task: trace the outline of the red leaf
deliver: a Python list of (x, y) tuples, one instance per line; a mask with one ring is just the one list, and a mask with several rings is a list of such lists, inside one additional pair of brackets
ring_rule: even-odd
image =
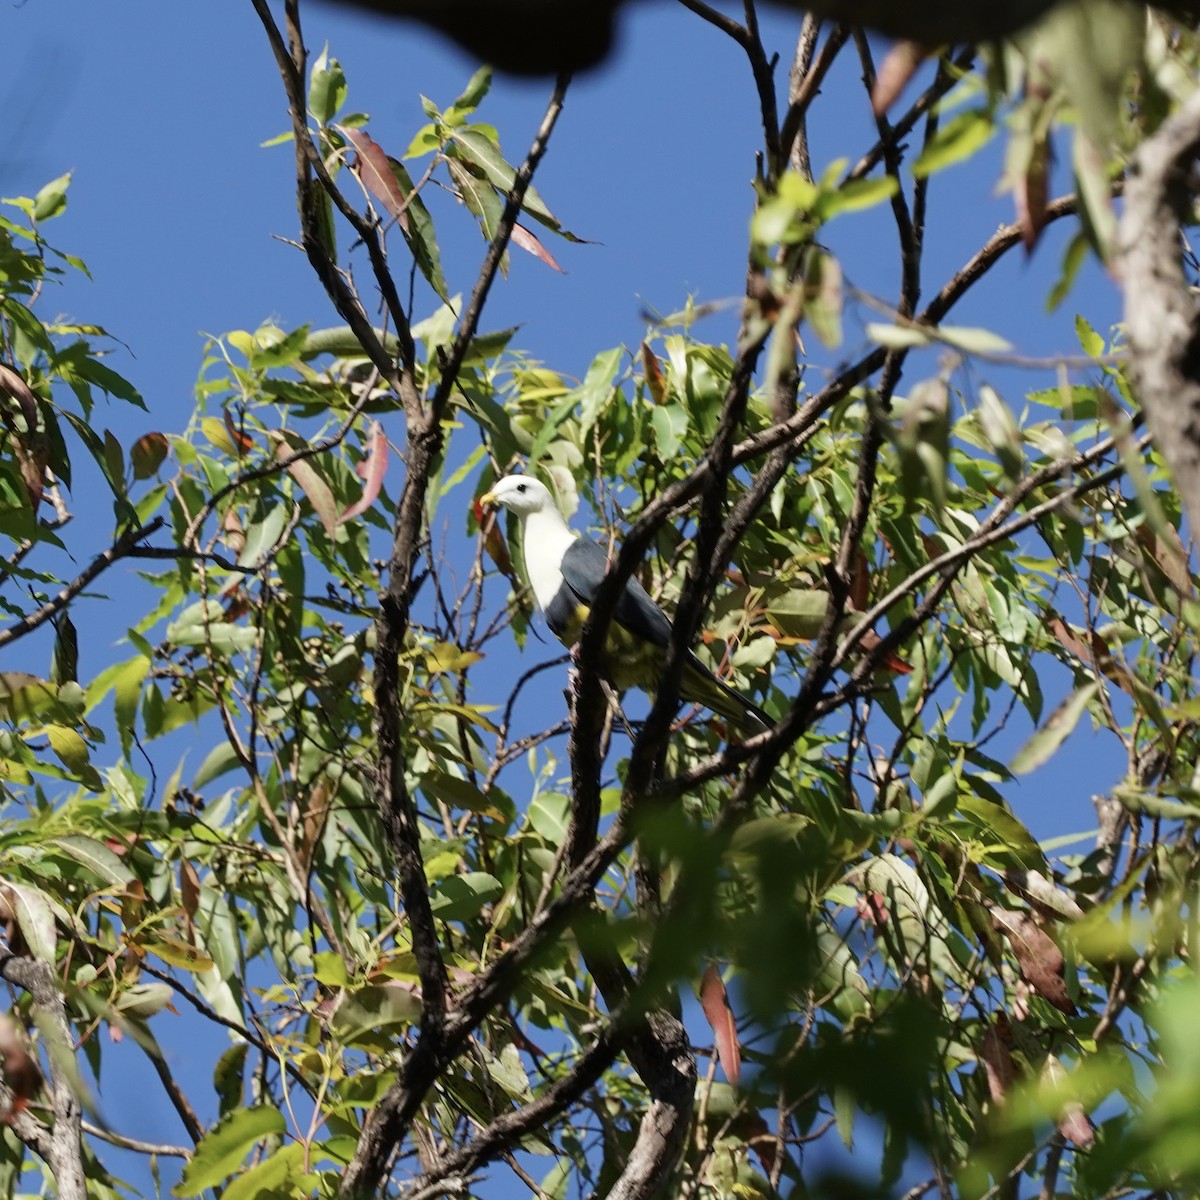
[(533, 255), (561, 274), (563, 270), (534, 234), (518, 224), (514, 226), (511, 236), (512, 242)]
[[(888, 651), (883, 655), (882, 666), (887, 669), (901, 675), (906, 675), (912, 672), (913, 668), (909, 663), (893, 651)], [(883, 638), (873, 630), (867, 630), (861, 638), (860, 644), (864, 651), (870, 651), (880, 644)]]
[(388, 461), (388, 442), (382, 426), (373, 420), (368, 428), (366, 457), (355, 464), (355, 471), (365, 481), (361, 498), (342, 513), (339, 521), (344, 522), (358, 516), (373, 504), (380, 492)]
[(253, 449), (255, 442), (241, 429), (234, 425), (229, 411), (225, 410), (223, 414), (225, 427), (232, 441), (241, 452), (247, 452)]
[(407, 198), (392, 170), (389, 158), (378, 144), (365, 132), (338, 126), (339, 130), (357, 153), (357, 161), (351, 165), (365, 188), (382, 202), (387, 211), (396, 219), (404, 231), (408, 232)]
[(718, 1060), (728, 1081), (736, 1087), (740, 1078), (740, 1052), (735, 1021), (730, 1007), (726, 990), (720, 974), (715, 965), (711, 964), (706, 968), (701, 982), (700, 999), (702, 1009), (714, 1035), (714, 1042)]

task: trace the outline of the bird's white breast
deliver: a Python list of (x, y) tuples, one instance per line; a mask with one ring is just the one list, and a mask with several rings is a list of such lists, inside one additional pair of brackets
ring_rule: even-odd
[(566, 551), (576, 537), (558, 513), (546, 511), (530, 513), (524, 523), (523, 555), (527, 574), (539, 607), (545, 611), (562, 583), (561, 561)]

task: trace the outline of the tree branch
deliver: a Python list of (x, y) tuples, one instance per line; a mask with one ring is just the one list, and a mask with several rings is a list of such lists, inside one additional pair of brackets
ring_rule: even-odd
[(1193, 163), (1200, 151), (1200, 95), (1194, 95), (1152, 136), (1141, 144), (1126, 180), (1124, 214), (1119, 227), (1118, 252), (1125, 298), (1125, 318), (1132, 378), (1159, 450), (1170, 466), (1187, 511), (1193, 535), (1200, 531), (1200, 328), (1196, 300), (1185, 279), (1181, 258), (1181, 223), (1191, 218), (1191, 202), (1194, 191)]
[[(83, 1165), (81, 1131), (82, 1109), (68, 1073), (63, 1070), (59, 1056), (72, 1053), (74, 1041), (67, 1018), (65, 1002), (52, 967), (44, 961), (3, 953), (0, 957), (0, 977), (28, 992), (35, 1008), (48, 1022), (48, 1037), (57, 1040), (57, 1047), (48, 1046), (49, 1088), (54, 1116), (53, 1126), (43, 1133), (28, 1122), (21, 1122), (33, 1139), (26, 1143), (44, 1158), (55, 1180), (58, 1200), (86, 1200), (87, 1188)], [(21, 1135), (21, 1127), (14, 1123), (14, 1131)]]
[(54, 598), (0, 632), (0, 649), (28, 634), (56, 616), (95, 579), (117, 561), (132, 554), (139, 543), (162, 527), (164, 518), (156, 518), (144, 526), (123, 532), (111, 546), (93, 559), (92, 563), (63, 588)]

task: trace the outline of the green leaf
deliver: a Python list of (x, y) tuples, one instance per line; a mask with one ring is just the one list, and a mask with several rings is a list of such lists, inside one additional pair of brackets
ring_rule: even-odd
[[(511, 191), (515, 176), (515, 170), (503, 157), (497, 145), (477, 126), (469, 126), (452, 131), (451, 137), (465, 159), (481, 170), (490, 183), (499, 191), (506, 194)], [(552, 228), (558, 229), (560, 224), (547, 207), (534, 187), (530, 186), (526, 191), (521, 209)]]
[(1033, 734), (1015, 756), (1010, 767), (1014, 774), (1029, 774), (1050, 759), (1074, 729), (1090, 702), (1098, 693), (1100, 684), (1093, 681), (1074, 692), (1063, 701), (1048, 718), (1044, 726)]
[(219, 1120), (205, 1135), (197, 1145), (193, 1155), (184, 1167), (180, 1182), (173, 1191), (180, 1197), (195, 1197), (207, 1188), (214, 1187), (238, 1170), (246, 1154), (254, 1144), (266, 1138), (282, 1134), (286, 1129), (285, 1117), (277, 1108), (263, 1105), (250, 1108), (237, 1108)]
[(913, 165), (913, 173), (916, 177), (921, 178), (967, 158), (989, 141), (995, 131), (995, 122), (985, 108), (964, 110), (940, 126), (933, 138), (925, 147)]
[(1012, 868), (1014, 861), (1026, 870), (1047, 871), (1045, 858), (1038, 844), (1026, 827), (1007, 807), (968, 793), (963, 793), (958, 796), (957, 813), (968, 818), (994, 840), (984, 845), (985, 853), (982, 860), (991, 867)]
[(688, 414), (681, 404), (672, 403), (664, 405), (657, 405), (650, 411), (651, 423), (655, 436), (655, 445), (660, 461), (667, 462), (676, 456), (688, 427)]
[(851, 180), (841, 185), (833, 194), (822, 200), (821, 210), (823, 217), (830, 218), (840, 213), (864, 210), (892, 198), (899, 191), (899, 181), (895, 176), (885, 175), (877, 178), (863, 178)]
[[(262, 520), (254, 522), (245, 532), (245, 542), (242, 550), (238, 557), (238, 562), (240, 566), (255, 567), (261, 566), (277, 547), (287, 522), (288, 514), (288, 507), (281, 503), (273, 506)], [(214, 620), (220, 620), (219, 612), (212, 614)]]
[(932, 332), (913, 326), (902, 326), (877, 323), (867, 323), (865, 327), (867, 335), (881, 346), (891, 349), (902, 349), (929, 345), (933, 341)]
[(1002, 354), (1011, 352), (1013, 348), (1010, 342), (986, 329), (940, 326), (937, 331), (939, 337), (948, 344), (972, 354)]
[(431, 894), (431, 909), (435, 917), (448, 921), (463, 921), (475, 916), (486, 906), (502, 894), (504, 885), (494, 876), (481, 872), (468, 872), (450, 876), (440, 881)]
[(40, 189), (34, 198), (32, 215), (34, 220), (40, 223), (59, 215), (66, 207), (66, 191), (71, 179), (71, 171), (48, 183)]
[(401, 231), (419, 269), (438, 297), (444, 301), (449, 301), (449, 292), (442, 270), (439, 247), (432, 217), (416, 190), (412, 178), (403, 164), (391, 158), (388, 163), (407, 199), (406, 215), (408, 220), (406, 225), (401, 225)]
[(229, 1183), (221, 1192), (221, 1200), (265, 1200), (269, 1197), (314, 1194), (309, 1181), (316, 1178), (305, 1172), (307, 1149), (303, 1142), (293, 1142), (279, 1148)]
[(505, 1045), (498, 1057), (488, 1055), (486, 1062), (489, 1075), (509, 1096), (518, 1101), (532, 1099), (529, 1079), (516, 1046), (510, 1042)]
[(492, 80), (492, 71), (490, 67), (482, 66), (473, 74), (462, 92), (453, 103), (448, 113), (455, 111), (460, 114), (466, 115), (476, 109), (489, 92)]
[(494, 238), (502, 216), (504, 205), (491, 185), (474, 173), (467, 164), (455, 158), (448, 158), (446, 162), (452, 179), (465, 206), (480, 222), (484, 239), (490, 242)]
[(338, 59), (329, 57), (327, 43), (321, 53), (313, 62), (310, 74), (310, 85), (308, 97), (308, 108), (320, 125), (328, 125), (346, 100), (347, 88), (346, 78)]
[(240, 760), (235, 749), (228, 740), (222, 740), (207, 755), (196, 772), (191, 784), (192, 789), (199, 792), (214, 780), (235, 769), (240, 765)]
[(581, 440), (590, 432), (603, 408), (614, 394), (614, 379), (620, 370), (622, 360), (625, 352), (623, 347), (615, 347), (597, 355), (591, 363), (582, 383), (574, 394), (580, 407), (580, 434)]
[(122, 887), (134, 881), (136, 877), (118, 856), (105, 844), (84, 834), (67, 834), (53, 839), (47, 844), (58, 849), (83, 866), (99, 881), (113, 886)]
[(1077, 314), (1075, 318), (1075, 332), (1084, 353), (1090, 358), (1099, 359), (1105, 354), (1105, 342), (1102, 336), (1093, 328), (1082, 314)]
[(421, 1020), (422, 1003), (415, 989), (399, 981), (391, 981), (385, 984), (368, 986), (345, 993), (333, 1021), (334, 1032), (339, 1039), (348, 1044), (363, 1043), (377, 1045), (381, 1033), (386, 1040), (394, 1038), (396, 1029), (407, 1029)]
[(145, 1020), (166, 1008), (174, 998), (174, 990), (170, 985), (163, 983), (144, 983), (134, 985), (126, 989), (114, 1002), (113, 1009), (123, 1017)]
[(11, 882), (7, 882), (0, 885), (29, 951), (36, 958), (53, 965), (56, 956), (57, 932), (54, 916), (47, 897), (36, 887)]
[(220, 1057), (215, 1068), (213, 1081), (219, 1104), (219, 1115), (223, 1117), (240, 1105), (243, 1092), (243, 1074), (249, 1049), (248, 1043), (242, 1042), (228, 1048)]
[(63, 725), (50, 725), (45, 729), (52, 750), (69, 772), (95, 791), (102, 790), (102, 783), (98, 774), (90, 761), (90, 754), (87, 742), (73, 729)]

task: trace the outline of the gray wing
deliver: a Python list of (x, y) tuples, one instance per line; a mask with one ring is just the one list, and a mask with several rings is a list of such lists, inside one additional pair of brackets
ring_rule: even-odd
[[(669, 643), (671, 628), (670, 622), (635, 578), (629, 578), (618, 599), (614, 615), (615, 621), (635, 636), (664, 649)], [(564, 582), (578, 603), (590, 609), (596, 593), (608, 570), (608, 556), (598, 544), (583, 538), (577, 538), (564, 554), (561, 566)]]

